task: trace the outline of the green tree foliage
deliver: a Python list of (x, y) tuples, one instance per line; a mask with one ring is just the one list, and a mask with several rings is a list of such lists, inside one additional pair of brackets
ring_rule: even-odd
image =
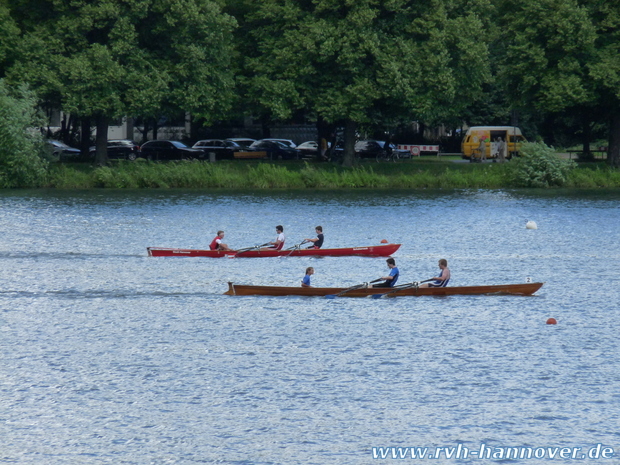
[(500, 3), (498, 8), (501, 13), (501, 33), (495, 45), (503, 51), (498, 55), (502, 57), (499, 76), (516, 105), (532, 105), (542, 112), (558, 112), (566, 110), (581, 114), (588, 112), (606, 120), (610, 131), (610, 164), (620, 166), (620, 3), (612, 2), (569, 0), (507, 0)]
[(19, 34), (19, 30), (15, 24), (10, 14), (8, 7), (4, 4), (4, 0), (0, 0), (0, 79), (5, 75), (5, 68), (9, 65), (14, 56), (16, 46), (17, 38)]
[(41, 135), (34, 128), (42, 123), (36, 109), (36, 97), (23, 85), (16, 89), (9, 88), (3, 79), (0, 79), (0, 187), (4, 188), (27, 187), (36, 187), (42, 184), (46, 176), (47, 163), (44, 159)]
[(434, 124), (457, 114), (473, 100), (482, 98), (481, 85), (490, 79), (487, 56), (486, 29), (483, 20), (489, 4), (484, 0), (424, 0), (420, 1), (398, 0), (303, 0), (295, 2), (287, 0), (265, 0), (259, 3), (239, 1), (233, 3), (238, 15), (241, 11), (243, 27), (239, 31), (248, 43), (243, 50), (246, 57), (246, 76), (243, 81), (251, 98), (280, 118), (287, 119), (296, 109), (309, 109), (328, 122), (345, 122), (345, 165), (352, 162), (352, 141), (356, 124), (388, 120), (398, 116), (422, 119)]
[[(229, 69), (234, 18), (222, 13), (217, 3), (207, 0), (103, 0), (95, 2), (64, 0), (14, 0), (13, 13), (24, 33), (22, 44), (23, 54), (19, 63), (12, 68), (10, 75), (14, 80), (25, 80), (38, 89), (41, 95), (67, 112), (97, 119), (98, 132), (107, 132), (107, 120), (121, 116), (157, 116), (164, 112), (188, 111), (211, 120), (223, 114), (228, 108), (234, 86), (233, 77)], [(97, 141), (99, 162), (105, 162), (105, 135)]]

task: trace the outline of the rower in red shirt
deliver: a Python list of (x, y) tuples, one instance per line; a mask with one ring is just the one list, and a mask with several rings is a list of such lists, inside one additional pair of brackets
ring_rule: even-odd
[(222, 238), (223, 240), (225, 233), (221, 230), (217, 232), (217, 235), (213, 240), (210, 245), (210, 249), (213, 250), (219, 250), (226, 251), (231, 250), (227, 245), (222, 242)]

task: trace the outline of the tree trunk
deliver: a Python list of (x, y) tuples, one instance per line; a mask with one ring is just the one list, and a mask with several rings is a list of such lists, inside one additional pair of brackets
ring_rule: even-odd
[(141, 145), (148, 141), (148, 133), (150, 130), (149, 124), (147, 118), (144, 118), (143, 124), (143, 128), (137, 127), (140, 132), (142, 136)]
[(67, 121), (66, 114), (63, 113), (63, 116), (61, 121), (60, 138), (66, 145), (67, 142), (67, 136), (68, 132), (67, 127)]
[(608, 164), (614, 167), (620, 167), (620, 112), (616, 112), (611, 116), (610, 127), (609, 144), (607, 158)]
[(96, 161), (97, 165), (103, 166), (107, 163), (108, 159), (107, 154), (107, 142), (108, 130), (109, 122), (107, 117), (102, 115), (96, 115)]
[(346, 120), (345, 124), (344, 135), (344, 153), (343, 166), (348, 167), (352, 167), (355, 157), (355, 153), (354, 149), (355, 145), (355, 141), (356, 123), (351, 120)]
[(582, 138), (583, 152), (580, 158), (584, 160), (590, 160), (594, 159), (590, 146), (591, 142), (591, 123), (588, 117), (583, 119), (582, 126)]
[(153, 121), (153, 140), (157, 140), (158, 138), (158, 133), (157, 135), (158, 129), (158, 121), (159, 120), (155, 119)]
[(134, 118), (132, 117), (127, 117), (126, 122), (126, 138), (130, 140), (134, 141)]
[(584, 122), (583, 127), (583, 135), (582, 139), (583, 145), (583, 150), (586, 155), (591, 156), (590, 141), (591, 143), (591, 127), (590, 122)]
[(332, 129), (330, 132), (329, 138), (327, 140), (329, 144), (328, 153), (328, 158), (330, 159), (334, 158), (338, 141), (337, 136), (336, 128), (332, 125)]
[(261, 129), (262, 137), (263, 139), (267, 138), (271, 138), (270, 123), (270, 119), (267, 115), (262, 115), (260, 119), (261, 123)]
[(91, 133), (91, 122), (89, 117), (82, 117), (80, 120), (81, 131), (80, 132), (80, 145), (81, 157), (85, 160), (89, 160), (89, 151), (91, 143), (90, 139)]

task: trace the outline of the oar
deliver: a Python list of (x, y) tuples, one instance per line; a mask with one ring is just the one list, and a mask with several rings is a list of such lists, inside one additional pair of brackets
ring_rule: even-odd
[(237, 250), (235, 256), (239, 255), (241, 253), (256, 249), (270, 245), (270, 243), (265, 243), (265, 244), (253, 246), (254, 247), (245, 248)]
[(295, 250), (299, 248), (302, 245), (308, 242), (309, 241), (304, 240), (304, 241), (285, 250)]
[(382, 277), (378, 279), (374, 280), (369, 283), (365, 283), (351, 287), (340, 292), (334, 295), (325, 295), (325, 298), (332, 299), (333, 299), (346, 293), (350, 291), (366, 287), (370, 284), (377, 282), (382, 281)]
[(385, 296), (395, 293), (399, 291), (415, 287), (417, 288), (420, 284), (425, 283), (431, 281), (433, 281), (433, 279), (429, 279), (419, 282), (415, 282), (395, 288), (388, 292), (380, 294), (373, 294), (372, 297), (374, 299), (378, 299)]
[(298, 250), (302, 245), (308, 242), (309, 241), (305, 241), (305, 240), (300, 243), (290, 248), (286, 249), (291, 251), (286, 255), (282, 256), (284, 257), (287, 257), (291, 255), (294, 251)]

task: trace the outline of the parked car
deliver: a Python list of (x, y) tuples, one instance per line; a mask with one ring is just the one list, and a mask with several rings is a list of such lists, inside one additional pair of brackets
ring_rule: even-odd
[(203, 157), (204, 153), (202, 150), (189, 147), (182, 142), (170, 140), (153, 140), (142, 144), (141, 151), (142, 156), (150, 160), (162, 160), (185, 159), (194, 159)]
[[(386, 156), (386, 152), (384, 148), (386, 141), (370, 140), (363, 140), (357, 142), (354, 149), (357, 156), (361, 158), (373, 158), (380, 159)], [(398, 149), (396, 145), (392, 143), (390, 145), (393, 154), (398, 155), (398, 158), (410, 158), (412, 154), (408, 151)]]
[(192, 147), (203, 151), (203, 157), (208, 159), (210, 153), (214, 153), (217, 160), (218, 159), (233, 159), (235, 152), (243, 151), (246, 149), (233, 140), (226, 140), (213, 139), (209, 140), (203, 140), (196, 142)]
[(300, 158), (300, 151), (294, 148), (292, 148), (279, 141), (267, 140), (259, 140), (252, 144), (249, 149), (255, 151), (262, 151), (267, 152), (268, 157), (273, 160), (294, 160)]
[[(318, 154), (319, 150), (319, 144), (315, 141), (308, 141), (300, 144), (295, 148), (301, 152), (303, 157), (307, 157), (316, 158)], [(331, 142), (328, 142), (328, 148), (324, 158), (322, 159), (326, 160), (331, 157), (335, 160), (342, 158), (342, 153), (344, 149), (341, 142), (337, 144), (333, 151), (329, 149), (331, 149)]]
[(297, 147), (295, 143), (291, 140), (286, 139), (270, 138), (262, 139), (262, 140), (271, 141), (280, 142), (287, 146), (292, 148), (296, 148)]
[(316, 155), (319, 148), (318, 142), (314, 141), (308, 141), (300, 144), (296, 147), (297, 149), (298, 150), (302, 152), (302, 155), (314, 156)]
[(64, 143), (60, 141), (52, 139), (47, 140), (46, 152), (51, 159), (55, 161), (72, 160), (79, 160), (81, 152), (79, 149), (71, 147)]
[[(136, 144), (131, 140), (121, 139), (107, 140), (107, 153), (109, 159), (124, 159), (133, 161), (140, 156), (140, 146)], [(94, 158), (96, 154), (96, 147), (92, 146), (89, 150), (90, 158)]]
[(255, 139), (245, 138), (228, 138), (227, 141), (232, 141), (236, 143), (242, 147), (242, 148), (246, 149), (250, 147), (252, 143), (256, 142), (256, 140)]

